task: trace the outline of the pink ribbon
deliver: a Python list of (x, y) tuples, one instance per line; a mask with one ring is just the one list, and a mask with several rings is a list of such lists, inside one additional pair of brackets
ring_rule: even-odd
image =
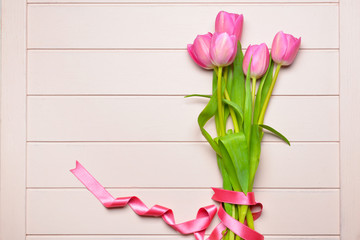
[[(203, 240), (207, 229), (216, 213), (217, 209), (215, 205), (206, 206), (199, 209), (196, 218), (192, 220), (177, 224), (175, 223), (173, 211), (165, 207), (158, 205), (149, 208), (138, 198), (134, 196), (130, 197), (126, 197), (114, 198), (77, 160), (75, 169), (70, 170), (83, 184), (105, 207), (110, 208), (125, 207), (123, 206), (129, 205), (136, 214), (143, 216), (161, 217), (166, 223), (181, 234), (194, 234), (196, 240)], [(223, 236), (223, 231), (227, 228), (231, 230), (236, 234), (246, 240), (262, 240), (265, 238), (260, 234), (228, 215), (220, 205), (218, 216), (220, 218), (221, 222), (212, 232), (207, 240), (220, 240)], [(255, 206), (260, 206), (261, 210), (252, 214), (256, 220), (261, 215), (262, 207), (261, 203), (257, 203), (252, 192), (246, 195), (243, 193), (224, 190), (223, 189), (213, 188), (215, 193), (212, 198), (214, 201), (236, 204)]]
[[(264, 236), (248, 227), (232, 217), (226, 213), (221, 204), (218, 212), (218, 216), (221, 222), (213, 231), (209, 237), (209, 240), (219, 240), (223, 236), (218, 235), (227, 228), (239, 236), (246, 240), (264, 240)], [(246, 195), (242, 192), (231, 191), (217, 188), (212, 188), (214, 192), (212, 199), (219, 202), (224, 202), (233, 204), (244, 205), (248, 205), (252, 207), (260, 207), (260, 210), (256, 212), (252, 210), (252, 214), (255, 221), (257, 219), (261, 216), (263, 205), (255, 201), (255, 196), (253, 192), (250, 192)]]

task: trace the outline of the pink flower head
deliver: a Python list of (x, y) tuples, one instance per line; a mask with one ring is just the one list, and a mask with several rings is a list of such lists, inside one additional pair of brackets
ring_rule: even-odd
[(258, 79), (259, 78), (266, 73), (269, 63), (269, 51), (267, 45), (263, 43), (259, 45), (249, 45), (249, 46), (246, 51), (243, 62), (243, 70), (246, 75), (248, 70), (250, 59), (252, 59), (250, 71), (250, 77)]
[(227, 32), (230, 35), (235, 35), (236, 37), (236, 42), (240, 41), (243, 25), (243, 14), (238, 15), (240, 14), (229, 13), (224, 11), (220, 11), (217, 16), (216, 18), (215, 25), (215, 31), (219, 33)]
[(188, 44), (187, 47), (188, 52), (193, 60), (200, 66), (206, 69), (213, 69), (214, 67), (213, 63), (211, 62), (210, 55), (210, 51), (209, 53), (212, 36), (211, 32), (207, 34), (197, 36), (193, 44)]
[(230, 65), (234, 60), (237, 52), (237, 44), (235, 35), (230, 35), (226, 32), (222, 33), (218, 33), (216, 32), (213, 36), (211, 41), (210, 50), (210, 56), (212, 63), (216, 66), (217, 66), (221, 67)]
[(281, 31), (276, 34), (276, 35), (273, 40), (271, 54), (272, 52), (272, 59), (277, 63), (283, 66), (287, 66), (291, 64), (294, 60), (296, 56), (300, 46), (301, 40), (301, 38), (298, 39), (293, 36), (289, 34), (286, 34)]

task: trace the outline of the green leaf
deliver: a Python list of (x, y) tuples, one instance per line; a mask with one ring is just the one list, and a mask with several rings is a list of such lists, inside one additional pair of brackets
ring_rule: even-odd
[(219, 147), (221, 152), (223, 163), (227, 173), (228, 173), (229, 179), (231, 183), (232, 187), (234, 191), (242, 191), (242, 189), (238, 180), (237, 174), (231, 158), (225, 146), (221, 143), (220, 138), (219, 140)]
[(274, 63), (271, 58), (271, 56), (270, 54), (269, 69), (268, 67), (266, 78), (262, 89), (261, 98), (260, 112), (263, 106), (267, 95), (270, 88), (272, 82), (273, 74)]
[[(260, 82), (260, 83), (256, 96), (254, 111), (253, 120), (253, 124), (257, 124), (259, 117), (266, 95), (264, 97), (262, 94), (263, 91), (268, 91), (271, 83), (272, 77), (269, 76), (272, 76), (273, 65), (272, 60), (270, 55), (269, 66), (265, 74), (262, 78)], [(267, 84), (266, 89), (264, 89), (265, 81)]]
[[(213, 139), (210, 134), (206, 131), (204, 127), (207, 122), (217, 113), (217, 93), (216, 84), (214, 89), (213, 87), (213, 94), (208, 103), (201, 113), (199, 114), (198, 118), (198, 122), (201, 132), (205, 138), (209, 143), (216, 153), (221, 155), (220, 150), (217, 144)], [(215, 71), (213, 75), (214, 79), (213, 82), (218, 80), (217, 79)]]
[(224, 122), (225, 126), (224, 126), (226, 130), (226, 125), (228, 117), (229, 117), (230, 111), (228, 106), (226, 105), (223, 106), (224, 112)]
[[(245, 96), (245, 81), (242, 64), (243, 66), (243, 53), (242, 51), (240, 41), (238, 44), (237, 50), (237, 54), (234, 60), (233, 65), (233, 82), (231, 91), (229, 91), (230, 99), (239, 106), (242, 111), (240, 112), (244, 112)], [(237, 115), (238, 119), (238, 124), (240, 128), (241, 131), (243, 123), (243, 118)]]
[(281, 139), (285, 142), (290, 146), (290, 143), (288, 139), (283, 135), (279, 132), (273, 128), (267, 125), (262, 124), (258, 125), (262, 128), (267, 130), (271, 132)]
[(215, 68), (213, 72), (213, 76), (212, 87), (212, 92), (214, 92), (217, 88), (217, 71), (219, 71)]
[[(233, 81), (233, 73), (232, 68), (231, 66), (227, 66), (226, 68), (225, 66), (225, 72), (227, 72), (228, 73), (223, 75), (227, 77), (224, 77), (225, 81), (225, 86), (228, 92), (231, 92)], [(228, 106), (225, 105), (224, 108), (224, 118), (225, 122), (226, 122), (230, 114), (230, 110)], [(224, 89), (225, 91), (225, 88)]]
[[(217, 156), (217, 160), (218, 166), (220, 170), (223, 180), (223, 189), (232, 191), (233, 189), (231, 183), (230, 178), (226, 170), (224, 165), (223, 160), (218, 154)], [(231, 204), (227, 203), (224, 203), (224, 207), (226, 212), (231, 215), (232, 213), (232, 208)]]
[(229, 65), (231, 66), (227, 66), (228, 75), (227, 80), (226, 88), (229, 94), (231, 94), (233, 86), (234, 81), (233, 66), (234, 65)]
[(252, 59), (250, 59), (248, 70), (246, 78), (245, 97), (244, 116), (244, 132), (247, 140), (248, 146), (250, 142), (251, 127), (252, 115), (252, 100), (251, 91), (250, 80), (251, 82), (250, 75), (251, 65)]
[(191, 95), (186, 95), (185, 98), (194, 97), (198, 97), (211, 98), (211, 95), (205, 95), (197, 94), (193, 94)]
[(255, 123), (252, 127), (251, 133), (250, 148), (250, 180), (249, 191), (252, 191), (253, 183), (257, 169), (259, 164), (261, 149), (261, 138), (259, 130), (259, 126), (256, 124)]
[(232, 107), (240, 118), (243, 119), (243, 113), (239, 105), (238, 106), (235, 102), (227, 100), (228, 99), (223, 99), (223, 102), (228, 105)]
[[(219, 147), (223, 157), (223, 159), (230, 158), (232, 165), (234, 168), (238, 182), (240, 185), (243, 192), (246, 193), (248, 192), (249, 184), (249, 151), (246, 138), (243, 132), (238, 132), (240, 133), (230, 134), (219, 138)], [(230, 176), (230, 172), (229, 172), (231, 164), (227, 163), (226, 169)], [(233, 185), (235, 191), (236, 191), (235, 186)]]

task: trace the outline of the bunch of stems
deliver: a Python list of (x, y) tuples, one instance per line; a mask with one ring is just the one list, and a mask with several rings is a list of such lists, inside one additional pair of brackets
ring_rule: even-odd
[[(229, 75), (233, 78), (234, 71), (240, 70), (231, 65), (226, 67), (219, 67), (214, 69), (217, 82), (216, 87), (213, 83), (214, 91), (216, 88), (217, 101), (217, 112), (215, 116), (216, 128), (217, 128), (218, 138), (224, 137), (228, 134), (244, 132), (245, 126), (245, 118), (251, 118), (251, 128), (257, 128), (253, 131), (258, 133), (258, 140), (261, 142), (264, 132), (262, 126), (268, 104), (274, 88), (281, 65), (277, 65), (274, 75), (273, 74), (273, 63), (271, 63), (266, 74), (261, 80), (257, 92), (257, 82), (256, 78), (246, 78), (244, 84), (250, 85), (251, 80), (251, 110), (237, 109), (238, 111), (242, 111), (242, 120), (239, 122), (239, 114), (236, 113), (236, 105), (227, 104), (223, 103), (225, 98), (226, 103), (233, 102), (230, 95), (228, 87)], [(251, 153), (252, 148), (251, 143), (252, 143), (251, 139), (247, 139), (248, 144), (247, 149), (250, 151), (249, 156), (255, 156), (254, 160), (249, 159), (250, 163), (249, 168), (249, 185), (247, 191), (244, 191), (239, 184), (231, 182), (231, 180), (225, 183), (226, 179), (227, 170), (224, 166), (224, 160), (219, 152), (217, 154), (219, 166), (224, 179), (224, 189), (247, 193), (252, 191), (255, 175), (259, 161), (260, 155), (260, 148), (255, 149), (256, 153)], [(226, 212), (240, 222), (245, 224), (245, 218), (248, 227), (254, 230), (254, 219), (250, 208), (245, 205), (236, 205), (224, 203)], [(228, 229), (225, 233), (224, 240), (240, 240), (241, 238)], [(227, 117), (231, 117), (233, 129), (227, 129)], [(252, 134), (244, 134), (251, 138), (255, 135)], [(245, 114), (251, 114), (251, 116), (245, 116)], [(224, 110), (227, 108), (228, 113)]]

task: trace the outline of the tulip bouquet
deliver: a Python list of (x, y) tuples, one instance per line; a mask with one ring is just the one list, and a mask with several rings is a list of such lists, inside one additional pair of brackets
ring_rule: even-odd
[[(212, 95), (202, 95), (196, 94), (185, 97), (197, 96), (210, 98), (209, 102), (198, 117), (198, 122), (201, 132), (216, 153), (218, 166), (223, 178), (223, 189), (231, 191), (241, 192), (246, 195), (252, 191), (255, 176), (260, 159), (261, 143), (264, 133), (264, 129), (279, 137), (290, 145), (289, 141), (281, 134), (270, 126), (264, 124), (264, 117), (281, 67), (290, 65), (296, 56), (300, 46), (301, 38), (298, 39), (281, 31), (277, 33), (273, 41), (270, 56), (268, 46), (264, 43), (257, 45), (249, 45), (244, 56), (242, 50), (240, 41), (243, 24), (243, 15), (234, 14), (222, 11), (217, 14), (215, 25), (215, 32), (197, 36), (193, 43), (187, 46), (188, 52), (193, 60), (201, 67), (208, 70), (213, 70)], [(224, 203), (223, 206), (227, 214), (249, 228), (254, 229), (254, 219), (250, 208), (246, 205), (239, 205)], [(205, 124), (214, 117), (218, 137), (213, 138), (205, 128)], [(241, 239), (230, 230), (223, 232), (225, 239)], [(232, 125), (226, 123), (231, 117)]]
[[(243, 56), (240, 41), (243, 23), (243, 16), (222, 11), (216, 17), (215, 32), (197, 36), (193, 44), (188, 44), (188, 51), (193, 60), (204, 69), (213, 69), (212, 95), (202, 95), (196, 94), (187, 96), (198, 96), (210, 98), (209, 102), (199, 116), (198, 121), (201, 132), (216, 153), (218, 165), (223, 178), (223, 189), (214, 189), (213, 200), (223, 203), (218, 210), (216, 206), (212, 205), (200, 208), (195, 219), (176, 225), (172, 209), (158, 205), (148, 208), (137, 196), (114, 198), (78, 161), (71, 171), (100, 202), (107, 208), (115, 208), (129, 206), (140, 216), (160, 217), (171, 227), (182, 234), (193, 234), (197, 240), (204, 240), (205, 232), (217, 212), (221, 222), (210, 234), (208, 240), (238, 240), (242, 238), (248, 240), (264, 240), (263, 236), (254, 230), (254, 220), (260, 216), (260, 212), (253, 212), (249, 206), (263, 206), (256, 202), (252, 190), (256, 171), (260, 160), (261, 144), (264, 133), (264, 129), (273, 133), (290, 145), (289, 141), (281, 134), (269, 126), (263, 124), (266, 111), (277, 78), (281, 67), (290, 65), (294, 60), (299, 48), (301, 40), (282, 32), (277, 33), (273, 41), (271, 52), (271, 58), (266, 44), (250, 45)], [(205, 128), (206, 123), (214, 117), (218, 137), (213, 138)], [(231, 117), (232, 125), (228, 126), (227, 121)], [(257, 88), (257, 80), (261, 81)]]

